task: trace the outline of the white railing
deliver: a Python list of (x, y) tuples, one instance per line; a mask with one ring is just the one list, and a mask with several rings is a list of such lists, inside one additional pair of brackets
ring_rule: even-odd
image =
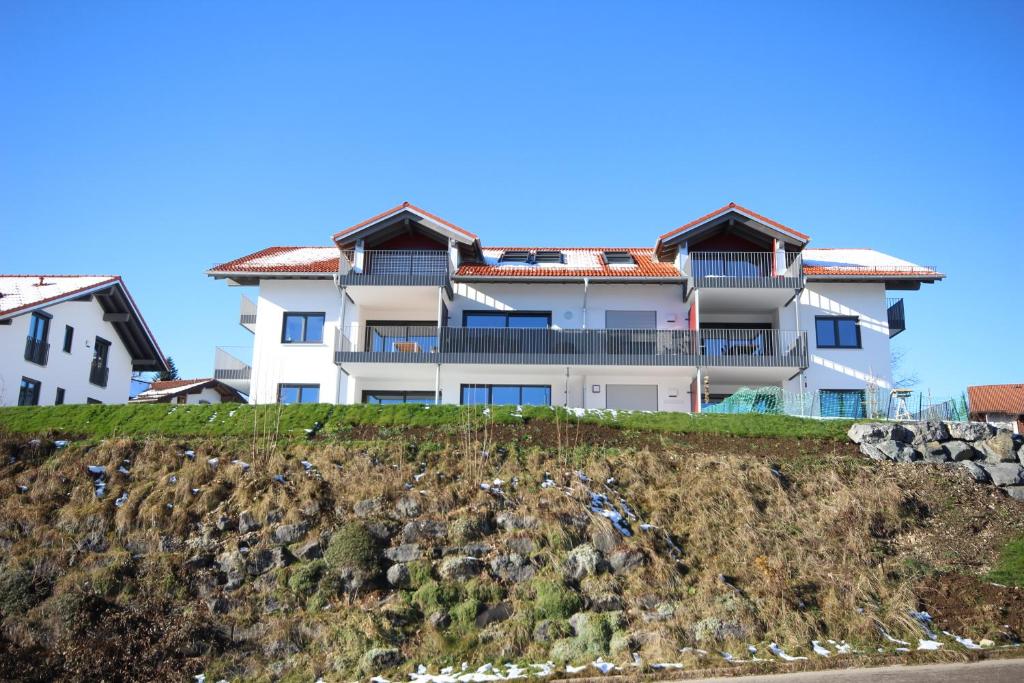
[(243, 295), (240, 298), (240, 324), (247, 327), (254, 326), (256, 322), (257, 307), (255, 302)]
[(803, 281), (803, 263), (802, 254), (791, 252), (697, 251), (688, 254), (683, 267), (684, 275), (693, 281), (695, 287), (782, 288), (795, 288), (801, 286)]
[(225, 347), (216, 347), (215, 351), (214, 370), (214, 378), (224, 380), (247, 380), (251, 378), (251, 366), (231, 353), (227, 351)]

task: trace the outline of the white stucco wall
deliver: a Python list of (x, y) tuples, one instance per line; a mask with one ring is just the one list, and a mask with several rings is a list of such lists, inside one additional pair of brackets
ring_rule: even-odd
[[(57, 387), (65, 388), (65, 404), (86, 403), (89, 397), (111, 405), (128, 402), (131, 377), (131, 358), (111, 323), (103, 321), (103, 311), (94, 299), (87, 301), (68, 301), (45, 308), (44, 312), (51, 315), (48, 340), (50, 346), (46, 366), (41, 366), (23, 359), (31, 316), (30, 312), (13, 318), (10, 325), (0, 325), (0, 405), (17, 405), (20, 384), (23, 376), (41, 382), (39, 405), (54, 405)], [(89, 383), (89, 376), (96, 336), (102, 337), (111, 343), (108, 359), (109, 374), (106, 388)], [(73, 342), (70, 353), (62, 351), (66, 324), (74, 328)]]
[[(319, 401), (325, 403), (333, 403), (338, 401), (340, 371), (335, 364), (333, 355), (339, 324), (341, 296), (332, 280), (263, 280), (260, 285), (257, 301), (257, 317), (254, 340), (250, 401), (256, 403), (276, 403), (279, 384), (311, 384), (320, 386)], [(281, 342), (284, 312), (321, 312), (325, 314), (323, 342), (309, 344), (285, 344)]]
[[(807, 331), (810, 359), (810, 364), (804, 375), (804, 391), (816, 392), (821, 389), (864, 389), (871, 380), (882, 389), (891, 389), (891, 373), (890, 343), (885, 289), (882, 283), (809, 283), (800, 296), (800, 329)], [(859, 318), (861, 333), (861, 349), (831, 349), (818, 347), (815, 331), (816, 316), (855, 316)], [(787, 383), (786, 388), (795, 391), (799, 390), (798, 380)], [(793, 320), (793, 314), (787, 314), (782, 318), (784, 325)]]

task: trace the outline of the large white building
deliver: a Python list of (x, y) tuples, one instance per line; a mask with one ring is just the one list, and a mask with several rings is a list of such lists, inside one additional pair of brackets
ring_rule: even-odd
[(207, 273), (235, 285), (258, 286), (256, 303), (243, 296), (240, 322), (254, 333), (251, 365), (218, 349), (215, 374), (259, 402), (397, 403), (406, 402), (547, 404), (591, 408), (698, 411), (744, 387), (771, 387), (814, 399), (815, 412), (856, 415), (863, 409), (865, 388), (890, 388), (890, 337), (904, 329), (902, 300), (888, 297), (891, 290), (914, 290), (944, 277), (941, 273), (870, 249), (808, 249), (809, 236), (732, 203), (656, 238), (653, 247), (485, 247), (478, 236), (407, 202), (334, 235), (333, 247), (271, 247), (214, 267)]
[(42, 275), (0, 275), (0, 405), (53, 405), (79, 403), (127, 403), (129, 396), (132, 371), (166, 371), (167, 363), (120, 276)]

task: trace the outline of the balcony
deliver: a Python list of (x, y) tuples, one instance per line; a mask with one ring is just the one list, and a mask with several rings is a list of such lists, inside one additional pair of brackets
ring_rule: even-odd
[(708, 251), (704, 252), (690, 252), (684, 263), (683, 272), (695, 288), (800, 289), (804, 283), (802, 254), (787, 252), (771, 252)]
[(240, 325), (251, 332), (255, 333), (256, 317), (257, 306), (251, 299), (243, 295), (240, 299), (240, 310), (239, 319)]
[(43, 366), (47, 365), (49, 347), (48, 343), (30, 336), (26, 338), (26, 343), (24, 355), (25, 360)]
[(904, 303), (902, 298), (886, 298), (889, 336), (891, 338), (906, 330)]
[(335, 358), (337, 363), (421, 363), (521, 365), (697, 366), (704, 365), (747, 367), (807, 367), (806, 333), (771, 330), (715, 330), (696, 332), (688, 330), (610, 329), (576, 330), (391, 326), (369, 326), (340, 333)]
[(91, 384), (101, 387), (106, 387), (108, 383), (109, 373), (109, 368), (105, 365), (100, 365), (94, 361), (90, 366), (89, 380)]
[(222, 381), (229, 386), (248, 395), (250, 390), (252, 367), (247, 363), (228, 351), (225, 347), (217, 347), (215, 351), (214, 370), (214, 378)]
[(339, 272), (339, 284), (345, 286), (365, 285), (372, 286), (443, 286), (449, 283), (450, 268), (448, 252), (443, 250), (348, 250), (341, 253)]

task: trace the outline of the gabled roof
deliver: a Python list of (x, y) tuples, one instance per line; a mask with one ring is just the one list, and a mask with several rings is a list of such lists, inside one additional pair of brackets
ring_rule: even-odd
[[(657, 261), (654, 249), (629, 247), (497, 247), (483, 249), (484, 264), (467, 263), (460, 266), (455, 276), (459, 280), (529, 279), (533, 278), (549, 280), (560, 279), (580, 279), (584, 278), (625, 280), (633, 279), (677, 281), (682, 277), (674, 263)], [(565, 256), (565, 263), (501, 263), (499, 259), (504, 251), (561, 251)], [(605, 251), (625, 251), (633, 256), (636, 265), (609, 265), (602, 256)]]
[(780, 231), (802, 244), (810, 240), (809, 236), (735, 203), (732, 202), (718, 209), (685, 224), (660, 236), (657, 243), (658, 248), (664, 243), (677, 241), (683, 236), (698, 229), (706, 224), (730, 213), (734, 213), (752, 220), (763, 225)]
[(120, 276), (104, 275), (0, 275), (0, 320), (12, 318), (54, 305), (83, 297), (95, 295), (104, 314), (128, 314), (127, 321), (116, 320), (110, 322), (132, 356), (133, 370), (167, 370), (167, 363), (154, 337)]
[(335, 246), (273, 246), (253, 253), (212, 267), (206, 274), (218, 277), (230, 276), (234, 274), (285, 273), (320, 274), (337, 272), (339, 263), (339, 249)]
[(1000, 385), (991, 385), (971, 386), (967, 387), (969, 406), (969, 412), (973, 415), (979, 415), (987, 413), (1006, 413), (1014, 415), (1024, 415), (1024, 384), (1002, 384)]
[(133, 400), (140, 402), (156, 402), (172, 398), (178, 395), (200, 390), (210, 387), (216, 389), (222, 397), (230, 397), (240, 402), (243, 400), (241, 394), (237, 391), (219, 380), (212, 378), (203, 378), (199, 379), (186, 379), (159, 381), (153, 381), (148, 389), (138, 394)]
[(422, 223), (463, 243), (469, 243), (478, 242), (478, 236), (442, 218), (406, 201), (390, 209), (334, 234), (333, 238), (336, 243), (343, 239), (348, 240), (356, 239), (362, 235), (371, 232), (374, 227), (407, 213), (418, 217)]

